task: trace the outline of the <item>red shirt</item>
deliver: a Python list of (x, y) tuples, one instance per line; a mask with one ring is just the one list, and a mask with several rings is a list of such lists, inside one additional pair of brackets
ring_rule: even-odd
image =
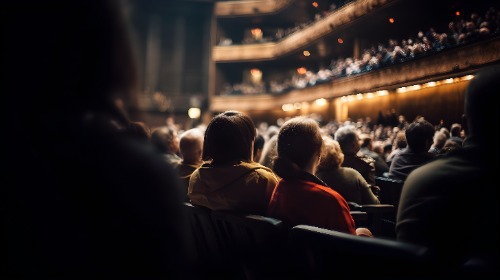
[(290, 226), (302, 224), (315, 226), (339, 231), (354, 234), (356, 233), (354, 219), (353, 221), (347, 201), (337, 192), (332, 189), (313, 182), (295, 179), (291, 180), (280, 179), (272, 195), (267, 211), (267, 215), (281, 220)]

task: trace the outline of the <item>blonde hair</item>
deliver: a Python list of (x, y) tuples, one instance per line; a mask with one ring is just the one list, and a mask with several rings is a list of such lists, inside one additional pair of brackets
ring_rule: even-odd
[(320, 169), (337, 168), (341, 166), (344, 160), (344, 155), (342, 151), (339, 143), (330, 136), (325, 135), (323, 138), (324, 147), (321, 158), (320, 163), (318, 168)]

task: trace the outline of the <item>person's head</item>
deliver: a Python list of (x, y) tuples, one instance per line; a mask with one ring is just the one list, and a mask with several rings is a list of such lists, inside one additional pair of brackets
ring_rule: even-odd
[(441, 127), (439, 131), (440, 131), (446, 135), (446, 138), (450, 138), (451, 136), (450, 131), (445, 127)]
[(179, 151), (179, 141), (178, 137), (177, 132), (173, 127), (165, 126), (161, 126), (153, 129), (151, 137), (151, 141), (154, 146), (162, 153), (167, 154), (177, 154)]
[(372, 150), (373, 148), (373, 141), (369, 134), (364, 134), (360, 137), (361, 139), (360, 143), (361, 142), (360, 146), (361, 148), (365, 148), (369, 150)]
[(409, 148), (416, 152), (427, 152), (430, 148), (433, 142), (433, 138), (435, 131), (434, 126), (429, 122), (422, 118), (417, 119), (408, 126), (406, 130), (406, 138), (407, 144)]
[(280, 169), (277, 168), (277, 161), (279, 160), (288, 162), (293, 164), (300, 169), (314, 174), (321, 156), (323, 141), (319, 125), (317, 121), (311, 118), (304, 116), (298, 116), (290, 119), (283, 124), (279, 132), (277, 142), (277, 150), (278, 156), (274, 166), (275, 170), (279, 176), (288, 177), (280, 175)]
[(392, 152), (393, 148), (393, 144), (389, 142), (387, 144), (386, 142), (383, 146), (383, 150), (384, 154), (388, 155), (389, 154)]
[(465, 96), (464, 109), (468, 132), (467, 131), (468, 139), (480, 144), (492, 143), (495, 139), (491, 136), (492, 130), (491, 124), (499, 124), (499, 112), (497, 102), (494, 101), (500, 90), (500, 63), (480, 70), (471, 81), (467, 88)]
[(321, 169), (339, 168), (342, 164), (344, 160), (344, 155), (338, 142), (329, 136), (323, 136), (324, 149), (321, 158), (320, 163), (318, 168)]
[(278, 134), (275, 134), (275, 135), (265, 142), (260, 159), (259, 158), (259, 163), (267, 167), (272, 168), (273, 168), (273, 164), (275, 159), (277, 155), (277, 144)]
[(460, 137), (460, 134), (462, 130), (462, 128), (461, 124), (457, 123), (453, 123), (451, 126), (450, 131), (450, 135), (454, 137)]
[(233, 163), (237, 161), (251, 161), (253, 158), (253, 147), (256, 135), (256, 130), (253, 120), (247, 115), (237, 111), (227, 111), (217, 115), (211, 120), (206, 129), (204, 139), (203, 156), (203, 160), (210, 161), (214, 164), (224, 164)]
[(395, 138), (394, 141), (394, 145), (395, 149), (402, 149), (406, 147), (407, 145), (406, 134), (405, 130), (402, 130), (397, 133)]
[(21, 121), (27, 122), (32, 125), (47, 125), (54, 126), (61, 122), (73, 122), (97, 113), (104, 114), (118, 121), (120, 125), (126, 125), (126, 118), (116, 105), (116, 100), (120, 99), (126, 110), (134, 106), (132, 93), (137, 87), (137, 70), (129, 26), (122, 1), (105, 0), (101, 1), (73, 1), (53, 2), (30, 0), (23, 1), (10, 1), (2, 19), (3, 50), (6, 55), (2, 57), (2, 65), (5, 70), (2, 85), (10, 94), (2, 95), (2, 104), (22, 104), (23, 109), (31, 113), (15, 116)]
[(334, 135), (334, 139), (339, 143), (344, 154), (348, 154), (352, 155), (357, 153), (360, 150), (359, 137), (356, 130), (354, 126), (350, 125), (346, 125), (341, 127), (336, 131)]
[(462, 147), (460, 144), (455, 141), (451, 140), (452, 139), (447, 139), (444, 144), (442, 150), (441, 148), (440, 154), (445, 154), (451, 151)]
[(433, 138), (433, 142), (432, 146), (438, 149), (442, 149), (444, 147), (445, 143), (447, 140), (448, 139), (445, 133), (439, 130), (440, 131), (435, 131), (434, 137)]
[(127, 124), (121, 129), (124, 134), (131, 137), (147, 141), (150, 141), (151, 137), (151, 131), (149, 127), (144, 122), (136, 121), (132, 121)]
[(193, 128), (184, 132), (180, 135), (179, 146), (179, 150), (180, 154), (183, 159), (183, 163), (190, 164), (200, 164), (202, 161), (202, 156), (204, 136), (203, 132), (197, 128)]
[(255, 139), (253, 153), (253, 160), (258, 163), (262, 154), (263, 148), (265, 143), (265, 139), (263, 135), (258, 133)]

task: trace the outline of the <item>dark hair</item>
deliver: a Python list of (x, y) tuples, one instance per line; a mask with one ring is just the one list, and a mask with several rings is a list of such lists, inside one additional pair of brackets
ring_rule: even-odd
[(256, 139), (255, 137), (254, 148), (253, 152), (255, 156), (255, 152), (256, 153), (258, 149), (263, 149), (263, 147), (265, 143), (265, 139), (261, 134), (257, 134)]
[(433, 141), (433, 137), (435, 132), (434, 126), (429, 122), (421, 118), (416, 120), (409, 125), (405, 131), (405, 134), (408, 146), (413, 150), (417, 151), (421, 151), (428, 150)]
[(172, 127), (166, 126), (161, 126), (163, 127), (158, 127), (153, 130), (151, 134), (151, 142), (157, 149), (159, 151), (162, 153), (168, 153), (172, 152), (170, 149), (171, 143), (173, 142), (175, 135), (175, 131)]
[(460, 135), (460, 131), (461, 133), (462, 128), (461, 124), (457, 123), (453, 123), (451, 126), (450, 131), (451, 136), (454, 136), (459, 137)]
[(479, 71), (475, 77), (471, 81), (466, 91), (464, 106), (465, 114), (467, 121), (468, 137), (475, 139), (474, 141), (481, 143), (486, 143), (489, 141), (495, 141), (494, 137), (488, 136), (491, 132), (491, 124), (498, 124), (499, 120), (499, 114), (498, 105), (494, 98), (497, 96), (500, 91), (500, 63), (492, 66), (489, 66)]
[(320, 155), (323, 144), (323, 141), (318, 122), (313, 119), (303, 116), (299, 116), (286, 121), (280, 129), (278, 136), (277, 145), (278, 156), (274, 166), (276, 173), (282, 177), (287, 177), (279, 167), (281, 165), (275, 164), (279, 161), (286, 160), (291, 162), (301, 169), (304, 169), (310, 162), (312, 157)]
[(247, 161), (251, 160), (253, 153), (252, 145), (256, 136), (256, 128), (251, 118), (246, 114), (236, 111), (227, 111), (217, 115), (211, 120), (206, 129), (204, 138), (203, 155), (203, 160), (212, 160), (214, 164), (224, 164), (238, 160)]
[(150, 141), (151, 137), (151, 131), (149, 127), (144, 122), (138, 121), (132, 121), (122, 128), (122, 132), (127, 136), (147, 141)]

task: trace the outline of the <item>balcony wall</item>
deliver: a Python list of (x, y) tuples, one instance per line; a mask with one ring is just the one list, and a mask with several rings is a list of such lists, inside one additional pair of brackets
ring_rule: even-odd
[(235, 62), (265, 60), (275, 59), (279, 57), (293, 52), (330, 33), (335, 29), (373, 11), (398, 0), (360, 0), (348, 4), (311, 25), (303, 29), (288, 36), (279, 42), (273, 43), (223, 46), (214, 46), (212, 54), (212, 58), (216, 63), (229, 62)]
[(251, 16), (249, 15), (275, 13), (283, 9), (289, 5), (296, 0), (247, 0), (243, 1), (238, 1), (216, 2), (215, 7), (215, 15), (219, 17)]
[[(322, 98), (332, 101), (336, 98), (361, 92), (372, 92), (384, 89), (392, 90), (396, 88), (469, 74), (486, 65), (500, 62), (500, 36), (491, 39), (448, 50), (411, 61), (359, 75), (339, 79), (312, 87), (294, 90), (286, 94), (278, 95), (234, 96), (213, 96), (210, 101), (210, 112), (219, 112), (231, 109), (245, 112), (256, 115), (269, 111), (280, 112), (282, 104), (310, 101)], [(332, 114), (339, 116), (337, 112)]]

